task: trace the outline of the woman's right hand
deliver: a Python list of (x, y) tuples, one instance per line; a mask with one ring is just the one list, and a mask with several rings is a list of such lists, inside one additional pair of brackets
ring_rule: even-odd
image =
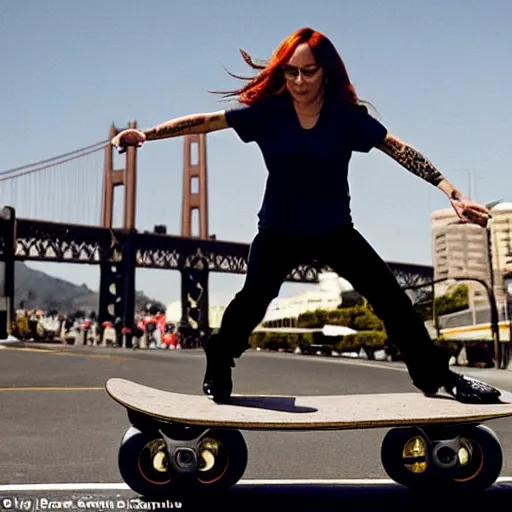
[(125, 152), (127, 147), (131, 146), (140, 147), (142, 146), (146, 139), (144, 132), (131, 128), (122, 131), (115, 136), (111, 141), (112, 145), (117, 148), (120, 154)]

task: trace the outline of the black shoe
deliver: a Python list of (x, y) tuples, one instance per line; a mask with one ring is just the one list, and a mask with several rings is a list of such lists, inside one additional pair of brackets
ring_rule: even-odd
[(234, 359), (230, 356), (223, 353), (219, 346), (217, 337), (213, 336), (205, 343), (206, 365), (206, 370), (203, 382), (203, 393), (209, 398), (220, 403), (229, 401), (231, 396), (233, 386), (231, 372), (231, 368), (235, 367)]
[(444, 386), (445, 390), (450, 394), (458, 401), (462, 403), (473, 404), (497, 404), (502, 402), (499, 399), (501, 392), (488, 384), (473, 378), (461, 375), (458, 375), (456, 380), (453, 384)]
[[(459, 402), (469, 404), (498, 404), (502, 402), (499, 399), (501, 392), (488, 384), (467, 376), (457, 374), (450, 371), (449, 375), (442, 387)], [(426, 396), (433, 396), (437, 394), (439, 387), (433, 386), (420, 388)]]

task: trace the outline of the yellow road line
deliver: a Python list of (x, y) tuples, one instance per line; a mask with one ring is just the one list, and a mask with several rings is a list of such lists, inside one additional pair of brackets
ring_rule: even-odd
[(16, 351), (31, 352), (35, 352), (40, 354), (44, 354), (56, 356), (76, 357), (80, 357), (96, 359), (109, 359), (114, 361), (123, 362), (128, 361), (128, 357), (116, 354), (106, 354), (84, 353), (74, 353), (65, 351), (61, 349), (55, 348), (56, 349), (51, 348), (47, 349), (41, 348), (15, 347), (2, 347), (6, 350)]
[(4, 346), (2, 346), (3, 349), (8, 350), (14, 351), (35, 352), (44, 353), (53, 352), (55, 349), (32, 348), (26, 347), (5, 346)]
[(43, 387), (0, 387), (0, 392), (17, 391), (95, 391), (104, 390), (104, 387), (52, 387), (50, 386), (46, 387), (42, 386)]
[(53, 352), (52, 355), (64, 356), (77, 357), (83, 357), (101, 359), (110, 359), (127, 360), (127, 357), (117, 355), (103, 354), (92, 354), (80, 353), (62, 352)]

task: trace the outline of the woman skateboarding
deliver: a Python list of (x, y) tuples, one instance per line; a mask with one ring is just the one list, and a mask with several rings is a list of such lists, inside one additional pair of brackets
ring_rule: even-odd
[(148, 141), (233, 128), (244, 143), (255, 142), (261, 150), (268, 172), (268, 177), (262, 205), (259, 214), (258, 232), (251, 244), (245, 282), (226, 309), (218, 332), (205, 342), (206, 368), (202, 391), (217, 402), (229, 401), (232, 391), (232, 370), (234, 363), (249, 347), (248, 337), (264, 317), (268, 306), (291, 270), (301, 263), (316, 261), (333, 269), (336, 273), (349, 281), (357, 292), (366, 298), (385, 325), (388, 338), (400, 351), (414, 385), (427, 395), (434, 395), (443, 387), (459, 401), (467, 403), (497, 403), (500, 392), (487, 384), (450, 371), (448, 351), (433, 344), (421, 318), (414, 311), (412, 303), (385, 263), (352, 224), (348, 178), (349, 161), (353, 152), (367, 153), (374, 147), (388, 155), (409, 171), (445, 193), (460, 220), (485, 227), (490, 217), (488, 209), (463, 196), (424, 155), (386, 130), (359, 101), (340, 55), (329, 39), (313, 29), (304, 28), (292, 34), (280, 44), (267, 65), (256, 65), (246, 53), (242, 52), (245, 61), (260, 72), (240, 89), (224, 94), (237, 97), (241, 106), (217, 112), (179, 117), (144, 131), (130, 129), (120, 132), (111, 142), (122, 152), (128, 146), (139, 146)]

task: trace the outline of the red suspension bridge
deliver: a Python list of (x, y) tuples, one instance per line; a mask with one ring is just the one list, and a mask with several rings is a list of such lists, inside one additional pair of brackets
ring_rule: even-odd
[[(121, 319), (124, 326), (132, 326), (134, 314), (135, 268), (140, 267), (178, 270), (181, 274), (182, 325), (208, 332), (208, 276), (210, 272), (245, 274), (249, 245), (241, 243), (218, 241), (209, 233), (206, 135), (184, 136), (184, 148), (181, 217), (181, 232), (179, 236), (167, 234), (165, 226), (155, 227), (155, 233), (139, 232), (136, 226), (137, 186), (137, 148), (128, 148), (122, 168), (114, 168), (114, 150), (109, 141), (121, 130), (112, 125), (106, 140), (65, 154), (29, 165), (0, 172), (0, 195), (4, 208), (0, 227), (0, 257), (4, 270), (0, 275), (3, 282), (0, 292), (5, 299), (5, 312), (0, 311), (0, 328), (7, 332), (14, 313), (14, 260), (50, 261), (68, 263), (95, 264), (100, 265), (100, 290), (99, 321)], [(404, 288), (426, 285), (434, 279), (431, 266), (387, 262)], [(286, 281), (316, 283), (321, 269), (313, 262), (296, 267)], [(122, 189), (122, 194), (114, 194), (117, 187)], [(136, 121), (128, 125), (136, 128)]]

